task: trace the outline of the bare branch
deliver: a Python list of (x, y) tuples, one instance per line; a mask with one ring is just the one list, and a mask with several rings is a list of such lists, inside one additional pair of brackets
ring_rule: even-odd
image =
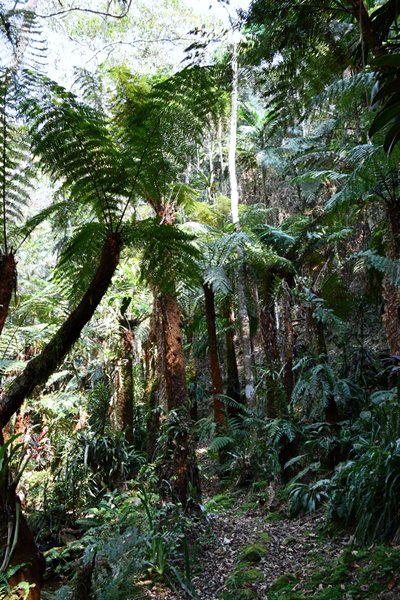
[(71, 7), (67, 9), (62, 10), (47, 14), (40, 14), (36, 13), (36, 17), (45, 19), (58, 16), (67, 14), (73, 12), (81, 12), (93, 14), (99, 16), (117, 19), (125, 18), (128, 14), (133, 0), (129, 0), (123, 12), (119, 14), (114, 14), (107, 11), (103, 11), (85, 8), (75, 7)]

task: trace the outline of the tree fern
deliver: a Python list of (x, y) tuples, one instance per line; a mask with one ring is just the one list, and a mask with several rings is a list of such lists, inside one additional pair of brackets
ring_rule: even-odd
[(22, 222), (25, 209), (29, 201), (32, 174), (29, 147), (26, 138), (26, 134), (17, 118), (17, 113), (20, 107), (21, 99), (21, 90), (15, 85), (15, 81), (8, 70), (2, 69), (0, 73), (0, 192), (1, 200), (0, 233), (1, 244), (3, 252), (7, 253), (12, 244), (13, 236), (16, 226)]
[(353, 255), (354, 259), (362, 258), (366, 264), (374, 268), (387, 277), (391, 284), (396, 287), (400, 287), (400, 261), (391, 259), (377, 254), (371, 250), (367, 250)]
[(112, 140), (107, 125), (107, 120), (103, 113), (81, 102), (77, 98), (49, 80), (44, 79), (42, 85), (42, 96), (28, 107), (33, 150), (41, 159), (42, 166), (51, 177), (62, 181), (65, 193), (73, 199), (95, 211), (97, 218), (112, 228), (116, 226), (121, 208), (121, 196), (125, 194), (128, 177), (126, 166), (119, 150)]

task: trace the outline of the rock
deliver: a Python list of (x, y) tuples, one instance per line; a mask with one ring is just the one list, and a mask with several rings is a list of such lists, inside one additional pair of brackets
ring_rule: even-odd
[(245, 562), (256, 563), (261, 561), (264, 556), (266, 556), (267, 552), (266, 547), (259, 543), (255, 543), (257, 544), (253, 544), (245, 546), (241, 552), (239, 557), (241, 562)]

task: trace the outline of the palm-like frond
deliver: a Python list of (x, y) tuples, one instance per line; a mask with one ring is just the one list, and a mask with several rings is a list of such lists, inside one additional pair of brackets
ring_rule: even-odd
[(341, 189), (330, 198), (325, 206), (326, 211), (333, 211), (341, 209), (348, 209), (350, 203), (358, 200), (365, 201), (370, 198), (377, 198), (384, 201), (389, 199), (395, 192), (398, 186), (398, 153), (394, 152), (388, 159), (382, 147), (371, 144), (364, 144), (355, 147), (347, 153), (346, 162), (353, 167), (350, 174), (344, 180), (345, 182)]
[(129, 73), (121, 70), (117, 73), (117, 92), (115, 124), (121, 144), (130, 158), (133, 172), (137, 169), (138, 179), (136, 191), (155, 206), (159, 206), (169, 194), (171, 185), (181, 181), (188, 161), (195, 155), (196, 145), (203, 139), (204, 127), (211, 115), (218, 111), (222, 96), (220, 84), (213, 69), (193, 67), (187, 68), (167, 79), (140, 80)]
[(20, 106), (22, 92), (15, 77), (6, 68), (0, 71), (0, 202), (1, 206), (0, 219), (0, 239), (3, 252), (7, 252), (10, 244), (8, 239), (13, 237), (13, 229), (22, 221), (24, 209), (28, 203), (31, 184), (32, 171), (29, 158), (29, 147), (26, 140), (26, 133), (17, 117)]
[(96, 270), (99, 257), (106, 233), (106, 227), (104, 223), (100, 223), (95, 221), (91, 221), (80, 226), (69, 240), (63, 250), (55, 272), (55, 280), (57, 284), (71, 300), (72, 304), (77, 304), (88, 287)]
[(167, 293), (176, 293), (176, 279), (189, 285), (199, 285), (200, 277), (198, 264), (199, 258), (199, 251), (194, 243), (194, 238), (177, 227), (161, 223), (158, 218), (144, 220), (134, 225), (127, 224), (124, 229), (124, 239), (127, 244), (141, 252), (141, 278), (159, 291)]
[(117, 221), (121, 211), (121, 198), (125, 196), (128, 177), (124, 160), (119, 148), (112, 141), (104, 114), (85, 104), (79, 102), (77, 98), (49, 80), (43, 80), (41, 98), (33, 105), (29, 106), (30, 127), (34, 153), (40, 157), (42, 166), (51, 177), (62, 181), (65, 192), (80, 203), (95, 210), (97, 218), (112, 228)]

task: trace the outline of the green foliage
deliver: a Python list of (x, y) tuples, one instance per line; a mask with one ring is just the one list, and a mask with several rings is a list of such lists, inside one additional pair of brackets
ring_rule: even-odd
[(324, 420), (326, 410), (333, 400), (339, 408), (345, 409), (355, 396), (355, 389), (352, 381), (347, 378), (342, 378), (338, 376), (333, 367), (325, 362), (314, 364), (313, 361), (303, 361), (297, 366), (302, 368), (292, 393), (292, 404), (300, 408), (305, 418), (310, 418), (320, 420)]
[(131, 228), (125, 228), (125, 240), (141, 251), (141, 278), (157, 290), (167, 293), (175, 293), (179, 273), (179, 280), (190, 285), (198, 281), (199, 273), (198, 264), (199, 252), (194, 242), (194, 238), (183, 231), (174, 226), (161, 223), (159, 218), (142, 220)]
[(17, 239), (17, 226), (23, 222), (24, 213), (29, 203), (32, 186), (32, 179), (33, 171), (26, 131), (17, 117), (23, 97), (26, 90), (23, 81), (18, 82), (9, 69), (1, 68), (0, 73), (0, 198), (1, 209), (0, 214), (0, 241), (2, 252), (8, 252), (11, 243), (15, 243)]
[(348, 522), (355, 522), (355, 534), (358, 543), (366, 543), (371, 541), (398, 540), (400, 535), (400, 524), (397, 501), (400, 488), (400, 451), (398, 442), (400, 431), (400, 409), (397, 401), (389, 400), (360, 414), (360, 423), (364, 432), (356, 438), (353, 444), (353, 458), (339, 467), (332, 481), (329, 517), (343, 519)]
[(290, 511), (292, 515), (296, 515), (302, 512), (309, 514), (313, 513), (321, 504), (327, 501), (328, 497), (328, 488), (330, 483), (330, 479), (323, 479), (309, 484), (296, 482), (288, 486), (290, 503)]

